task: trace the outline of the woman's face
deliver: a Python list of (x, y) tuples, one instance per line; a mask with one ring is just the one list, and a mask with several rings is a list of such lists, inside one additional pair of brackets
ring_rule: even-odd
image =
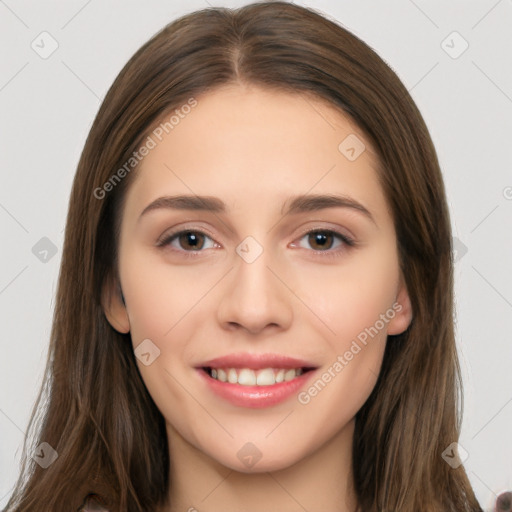
[(334, 108), (312, 97), (231, 85), (199, 97), (194, 107), (180, 110), (179, 121), (150, 133), (156, 145), (148, 150), (128, 191), (122, 217), (119, 253), (119, 275), (126, 306), (115, 296), (105, 309), (110, 322), (120, 332), (130, 332), (140, 372), (148, 390), (166, 420), (169, 432), (223, 465), (241, 471), (269, 471), (287, 467), (318, 450), (337, 435), (352, 428), (355, 415), (371, 393), (378, 376), (388, 334), (398, 334), (407, 328), (411, 315), (407, 292), (401, 282), (393, 223), (376, 172), (377, 161), (358, 127)]

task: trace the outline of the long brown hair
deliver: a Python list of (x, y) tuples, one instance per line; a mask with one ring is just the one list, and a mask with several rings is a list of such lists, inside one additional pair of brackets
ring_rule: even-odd
[[(401, 268), (413, 307), (413, 320), (407, 331), (388, 340), (382, 368), (373, 393), (357, 415), (353, 452), (355, 485), (361, 509), (366, 512), (481, 511), (462, 465), (454, 469), (443, 460), (441, 452), (458, 439), (461, 419), (461, 379), (454, 339), (451, 229), (443, 182), (436, 153), (421, 115), (400, 79), (370, 47), (342, 27), (314, 11), (285, 2), (263, 2), (236, 9), (210, 8), (183, 16), (160, 31), (131, 57), (106, 95), (89, 134), (77, 170), (71, 194), (45, 381), (28, 428), (38, 433), (34, 442), (26, 441), (21, 476), (6, 511), (77, 511), (87, 493), (97, 494), (111, 511), (154, 511), (165, 502), (169, 489), (169, 458), (164, 419), (148, 393), (138, 371), (129, 334), (119, 334), (108, 324), (101, 304), (105, 283), (117, 283), (117, 241), (123, 197), (137, 170), (123, 172), (123, 178), (112, 182), (112, 176), (129, 160), (155, 122), (190, 100), (228, 83), (248, 83), (294, 93), (315, 95), (350, 115), (374, 147), (379, 157), (379, 177), (394, 219)], [(30, 458), (36, 446), (45, 441), (58, 452), (58, 458), (45, 470)]]

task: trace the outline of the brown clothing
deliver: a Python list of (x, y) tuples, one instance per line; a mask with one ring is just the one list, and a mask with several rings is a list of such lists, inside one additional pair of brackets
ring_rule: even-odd
[(101, 504), (101, 500), (94, 495), (90, 495), (85, 498), (84, 503), (78, 511), (79, 512), (110, 512)]

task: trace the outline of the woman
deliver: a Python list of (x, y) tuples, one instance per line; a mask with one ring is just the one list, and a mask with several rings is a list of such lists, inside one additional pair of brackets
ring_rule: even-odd
[(185, 16), (164, 28), (131, 58), (111, 87), (93, 124), (78, 167), (71, 195), (46, 380), (39, 409), (44, 413), (33, 448), (26, 446), (26, 467), (6, 510), (39, 510), (194, 511), (311, 510), (334, 511), (481, 511), (457, 454), (460, 376), (453, 332), (452, 259), (449, 215), (437, 156), (423, 119), (399, 78), (363, 41), (313, 11), (283, 2), (267, 2), (232, 10), (211, 8)]

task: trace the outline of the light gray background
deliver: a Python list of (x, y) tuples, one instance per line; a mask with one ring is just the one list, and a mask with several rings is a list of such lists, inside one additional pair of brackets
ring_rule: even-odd
[[(464, 464), (483, 508), (490, 511), (497, 492), (512, 488), (512, 153), (512, 0), (455, 1), (397, 0), (383, 2), (311, 0), (300, 3), (323, 11), (371, 45), (404, 81), (424, 116), (436, 146), (445, 178), (459, 260), (456, 265), (457, 335), (465, 386), (465, 406), (461, 445), (470, 455)], [(180, 14), (212, 5), (234, 7), (248, 3), (241, 1), (127, 1), (69, 0), (60, 2), (0, 0), (0, 68), (1, 148), (0, 215), (0, 308), (2, 333), (0, 367), (0, 506), (5, 505), (15, 478), (25, 430), (42, 375), (47, 350), (70, 186), (85, 138), (105, 92), (129, 57), (153, 34)], [(45, 60), (30, 47), (33, 42), (50, 49), (50, 40), (38, 37), (47, 30), (60, 46)], [(56, 255), (35, 254), (31, 249), (45, 236), (56, 246)], [(469, 48), (458, 56), (466, 40)]]

